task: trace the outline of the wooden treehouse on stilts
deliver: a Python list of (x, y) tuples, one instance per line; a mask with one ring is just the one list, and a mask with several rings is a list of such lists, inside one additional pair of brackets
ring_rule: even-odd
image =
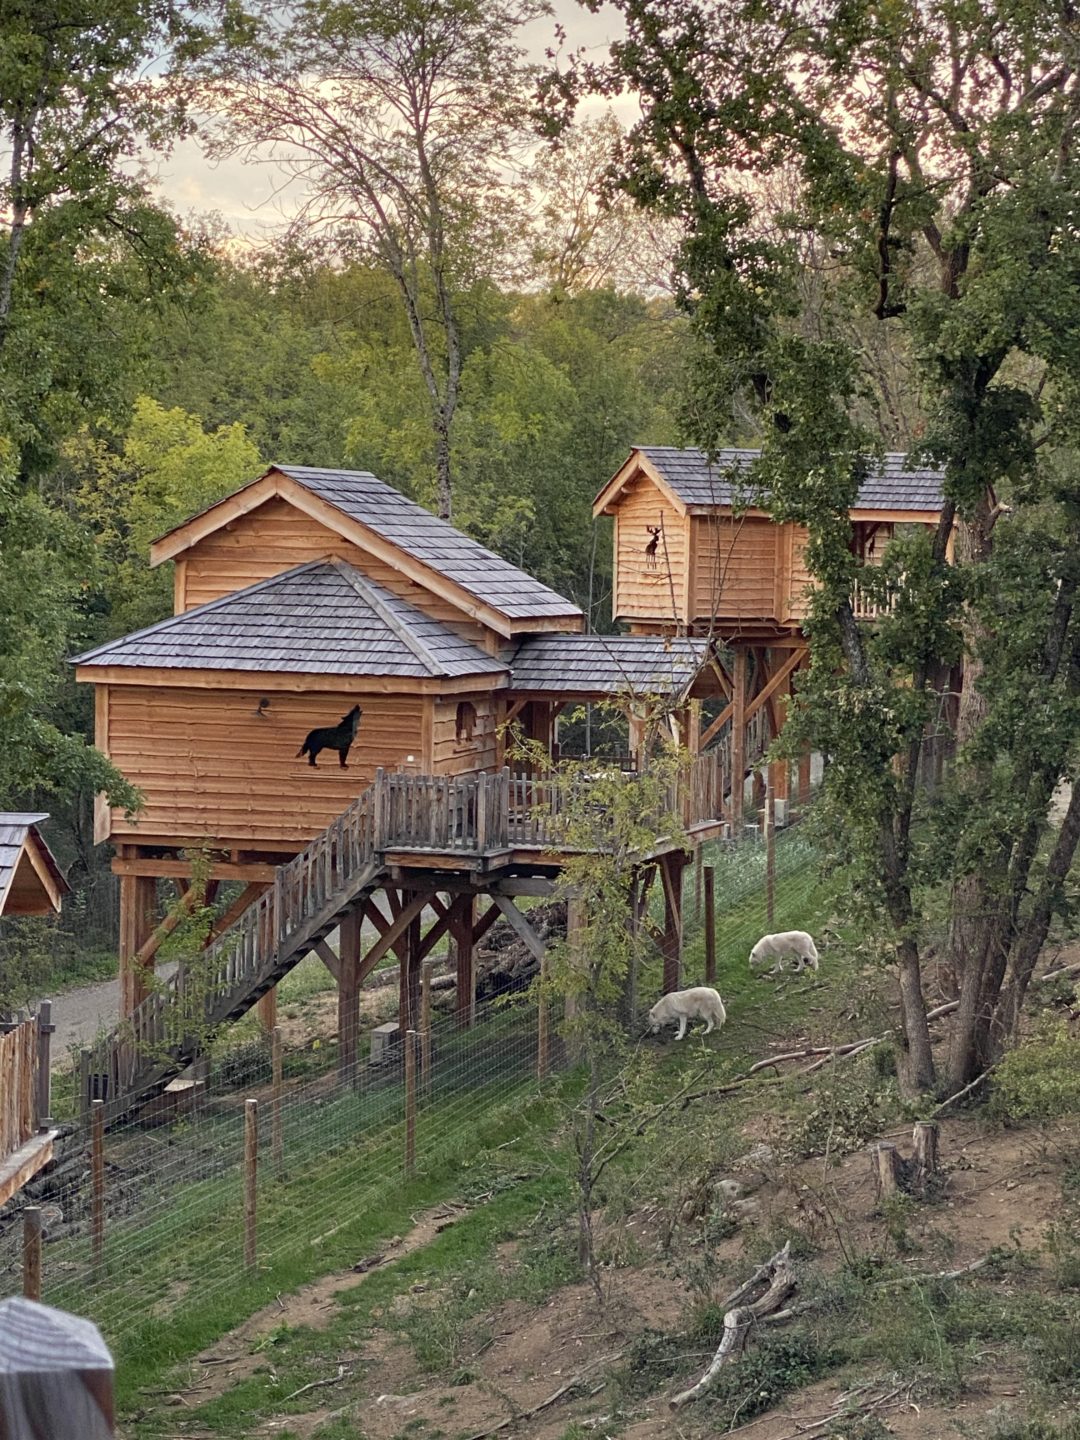
[[(781, 726), (793, 676), (805, 659), (803, 536), (755, 511), (732, 517), (732, 484), (697, 452), (637, 449), (596, 500), (596, 512), (615, 516), (615, 614), (630, 634), (584, 635), (582, 614), (573, 604), (367, 473), (280, 465), (156, 541), (150, 560), (174, 563), (174, 616), (77, 658), (77, 677), (96, 686), (96, 743), (143, 793), (145, 805), (135, 818), (101, 808), (96, 838), (111, 841), (121, 885), (121, 1018), (119, 1030), (83, 1057), (81, 1090), (115, 1117), (142, 1105), (192, 1062), (207, 1032), (257, 1006), (265, 1027), (274, 1024), (274, 986), (307, 953), (319, 955), (338, 981), (339, 1066), (344, 1076), (356, 1073), (360, 984), (388, 956), (399, 964), (399, 1032), (417, 1027), (422, 963), (445, 936), (450, 943), (459, 1024), (474, 1023), (475, 947), (497, 919), (505, 919), (537, 957), (544, 947), (516, 899), (549, 894), (559, 871), (559, 778), (507, 766), (506, 735), (511, 724), (558, 761), (558, 716), (567, 705), (616, 700), (627, 709), (631, 769), (645, 758), (652, 706), (693, 758), (671, 802), (681, 819), (679, 844), (659, 838), (633, 890), (638, 908), (646, 878), (659, 875), (664, 897), (664, 986), (677, 989), (680, 978), (683, 867), (699, 845), (742, 824), (746, 782)], [(198, 1022), (185, 1034), (185, 965), (164, 984), (148, 985), (158, 949), (185, 912), (205, 901), (191, 877), (199, 854), (210, 900), (226, 882), (238, 891), (213, 925), (199, 968)], [(882, 526), (932, 522), (940, 499), (938, 478), (897, 472), (853, 519), (869, 553)], [(163, 881), (175, 884), (181, 901), (163, 919), (159, 907)], [(773, 794), (787, 797), (786, 766), (774, 768)], [(809, 763), (799, 765), (800, 794), (809, 784)]]
[[(504, 918), (536, 954), (543, 948), (517, 898), (549, 894), (558, 871), (558, 782), (505, 764), (508, 724), (556, 757), (558, 714), (565, 706), (624, 697), (660, 697), (685, 740), (704, 695), (716, 692), (705, 638), (585, 635), (576, 606), (367, 473), (279, 466), (156, 541), (150, 559), (175, 565), (175, 615), (77, 658), (77, 677), (96, 686), (96, 743), (143, 793), (138, 815), (99, 809), (96, 834), (113, 845), (121, 889), (121, 1027), (82, 1058), (82, 1099), (105, 1099), (110, 1119), (147, 1101), (190, 1064), (209, 1030), (257, 1006), (265, 1026), (274, 1024), (274, 986), (306, 954), (319, 955), (338, 980), (339, 1068), (348, 1076), (357, 1065), (359, 986), (380, 961), (396, 957), (400, 976), (399, 1030), (416, 1027), (422, 962), (445, 936), (450, 941), (459, 1023), (474, 1021), (475, 947), (497, 919)], [(189, 1029), (192, 978), (184, 964), (164, 983), (150, 984), (157, 951), (188, 910), (206, 902), (193, 877), (197, 865), (210, 901), (224, 883), (237, 892), (214, 925), (198, 966), (199, 1012)], [(729, 785), (719, 750), (697, 762), (675, 800), (691, 847), (720, 832)], [(669, 979), (676, 983), (682, 913), (673, 899), (668, 922)], [(652, 856), (674, 897), (685, 856), (673, 851)], [(180, 900), (163, 916), (164, 881), (175, 885)]]
[[(773, 761), (764, 775), (756, 763), (782, 729), (798, 671), (808, 662), (808, 642), (801, 626), (807, 614), (810, 577), (803, 559), (808, 533), (802, 525), (774, 523), (767, 511), (746, 502), (742, 487), (759, 450), (725, 449), (712, 459), (696, 449), (637, 447), (594, 500), (594, 516), (611, 515), (614, 521), (614, 617), (634, 634), (703, 637), (710, 641), (710, 664), (721, 685), (722, 699), (691, 734), (691, 747), (705, 753), (716, 743), (728, 748), (730, 772), (747, 780), (732, 787), (727, 815), (736, 834), (743, 824), (747, 781), (752, 785), (751, 801), (755, 814), (762, 806), (766, 784), (781, 816), (793, 799), (805, 803), (811, 781), (811, 755), (800, 756), (793, 777), (787, 761)], [(942, 502), (942, 474), (908, 466), (903, 455), (890, 454), (870, 472), (851, 514), (853, 551), (865, 566), (879, 565), (888, 542), (900, 526), (937, 527)], [(855, 617), (871, 623), (878, 611), (857, 588)]]

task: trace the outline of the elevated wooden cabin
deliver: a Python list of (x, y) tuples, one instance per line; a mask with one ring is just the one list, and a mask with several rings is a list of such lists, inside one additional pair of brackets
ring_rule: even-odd
[[(776, 524), (765, 510), (747, 502), (749, 474), (759, 450), (725, 449), (713, 459), (698, 449), (638, 447), (597, 495), (593, 514), (614, 517), (614, 617), (635, 634), (709, 635), (718, 641), (717, 661), (727, 701), (699, 736), (701, 746), (722, 741), (731, 745), (733, 773), (742, 774), (750, 749), (763, 750), (783, 727), (790, 690), (807, 655), (802, 625), (808, 611), (811, 578), (804, 563), (807, 529), (793, 523)], [(878, 564), (898, 526), (937, 526), (942, 504), (942, 474), (908, 465), (903, 455), (889, 454), (872, 466), (851, 513), (853, 550), (866, 565)], [(775, 762), (767, 770), (773, 796), (786, 804), (792, 787), (787, 764)], [(805, 755), (798, 768), (798, 796), (804, 800), (809, 790), (810, 756)], [(743, 805), (742, 786), (736, 784), (732, 797), (733, 820), (740, 824)], [(876, 613), (856, 590), (856, 615), (871, 621)], [(755, 775), (755, 804), (763, 800), (764, 778)]]
[[(802, 559), (807, 537), (804, 526), (774, 523), (765, 510), (744, 504), (747, 473), (760, 452), (746, 449), (723, 450), (714, 461), (697, 449), (639, 447), (595, 498), (594, 514), (614, 517), (614, 616), (636, 633), (678, 629), (681, 633), (709, 632), (728, 640), (780, 641), (797, 638), (806, 615), (809, 576)], [(889, 454), (864, 483), (852, 516), (854, 546), (867, 563), (876, 563), (898, 525), (936, 525), (941, 507), (941, 474), (908, 466), (903, 455)]]
[[(475, 916), (477, 892), (497, 870), (501, 905), (517, 884), (541, 894), (559, 867), (532, 815), (534, 790), (513, 787), (504, 763), (509, 721), (551, 750), (558, 711), (568, 703), (621, 696), (639, 733), (648, 722), (649, 697), (665, 695), (681, 739), (691, 739), (696, 696), (717, 689), (706, 640), (694, 637), (586, 635), (578, 607), (367, 473), (277, 466), (154, 543), (151, 560), (175, 564), (175, 615), (76, 658), (77, 678), (96, 686), (96, 743), (143, 793), (138, 814), (100, 808), (95, 835), (115, 845), (114, 869), (121, 875), (121, 1006), (148, 1034), (164, 1020), (159, 997), (148, 996), (144, 975), (177, 912), (161, 923), (157, 881), (175, 879), (193, 903), (191, 851), (210, 849), (210, 883), (244, 883), (218, 927), (247, 935), (241, 980), (227, 967), (215, 1023), (241, 1013), (312, 947), (337, 966), (322, 937), (340, 924), (351, 976), (341, 1033), (354, 1032), (360, 922), (365, 915), (383, 937), (363, 962), (372, 965), (393, 946), (403, 959), (402, 1017), (413, 1013), (419, 961), (448, 926), (470, 975), (473, 943), (493, 919)], [(324, 749), (313, 768), (303, 750), (309, 731), (334, 728), (358, 705), (359, 723), (344, 766), (333, 748)], [(711, 772), (696, 782), (694, 815), (700, 835), (718, 822), (723, 786)], [(421, 938), (413, 926), (428, 901), (439, 906), (440, 927)], [(268, 931), (267, 895), (277, 907)]]

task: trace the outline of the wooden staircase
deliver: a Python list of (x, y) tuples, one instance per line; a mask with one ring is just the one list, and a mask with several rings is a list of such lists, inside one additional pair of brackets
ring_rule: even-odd
[(191, 1064), (216, 1028), (243, 1015), (329, 933), (364, 894), (376, 889), (382, 878), (385, 864), (376, 848), (375, 819), (381, 783), (364, 791), (335, 821), (291, 861), (277, 868), (274, 884), (204, 951), (192, 966), (181, 965), (169, 979), (160, 983), (118, 1028), (80, 1058), (80, 1092), (84, 1106), (92, 1099), (104, 1100), (109, 1122), (146, 1103)]

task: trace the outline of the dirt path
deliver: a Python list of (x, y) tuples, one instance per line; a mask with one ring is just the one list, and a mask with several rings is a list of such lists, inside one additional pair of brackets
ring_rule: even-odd
[[(110, 980), (77, 987), (61, 992), (53, 1002), (53, 1019), (56, 1026), (51, 1052), (53, 1069), (69, 1064), (69, 1048), (73, 1045), (83, 1046), (91, 1044), (99, 1032), (112, 1029), (118, 1021), (120, 993), (118, 977)], [(175, 963), (162, 965), (157, 973), (160, 978), (167, 978), (175, 969)]]

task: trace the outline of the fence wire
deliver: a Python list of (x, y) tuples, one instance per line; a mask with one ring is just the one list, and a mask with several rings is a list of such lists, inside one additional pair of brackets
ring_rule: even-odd
[[(91, 1249), (90, 1136), (84, 1128), (68, 1139), (45, 1214), (43, 1300), (91, 1318), (120, 1352), (142, 1334), (177, 1323), (190, 1306), (226, 1296), (244, 1277), (244, 1091), (194, 1093), (193, 1110), (153, 1127), (145, 1114), (110, 1130), (106, 1143), (106, 1203), (103, 1260), (95, 1265)], [(280, 1102), (281, 1166), (275, 1160), (272, 1093), (266, 1085), (247, 1091), (259, 1100), (257, 1278), (288, 1289), (325, 1254), (333, 1268), (359, 1221), (399, 1209), (405, 1178), (406, 1114), (401, 1046), (384, 1066), (361, 1062), (344, 1082), (334, 1073), (288, 1083)], [(482, 1122), (526, 1107), (542, 1088), (537, 1077), (537, 1007), (529, 996), (515, 996), (478, 1007), (475, 1027), (461, 1030), (454, 1015), (432, 1017), (430, 1070), (418, 1092), (415, 1131), (415, 1172), (420, 1179), (471, 1155)], [(747, 969), (749, 948), (765, 929), (766, 846), (759, 837), (712, 845), (705, 859), (715, 867), (718, 987), (723, 994), (726, 976)], [(776, 836), (777, 929), (803, 927), (813, 853), (795, 828)], [(0, 1292), (21, 1288), (21, 1216), (11, 1209), (0, 1220)], [(686, 964), (683, 985), (700, 983), (702, 915), (695, 911), (693, 868), (685, 873)], [(646, 1010), (659, 991), (659, 964), (642, 977), (640, 1008)], [(566, 1062), (557, 1039), (550, 1055), (553, 1070)], [(658, 916), (663, 903), (656, 885), (650, 902)]]

